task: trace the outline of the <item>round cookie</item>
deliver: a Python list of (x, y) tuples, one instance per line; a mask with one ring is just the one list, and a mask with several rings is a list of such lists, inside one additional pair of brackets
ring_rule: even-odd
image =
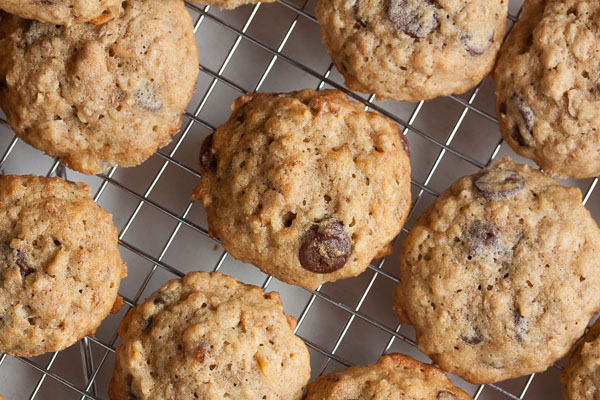
[(591, 328), (576, 349), (570, 359), (567, 367), (561, 374), (561, 379), (563, 386), (563, 395), (565, 400), (597, 400), (600, 395), (600, 319)]
[(600, 231), (589, 212), (582, 206), (580, 189), (563, 187), (553, 179), (536, 170), (504, 158), (493, 167), (460, 179), (438, 197), (417, 221), (403, 242), (400, 259), (401, 281), (394, 293), (395, 309), (403, 323), (414, 325), (419, 348), (445, 370), (458, 375), (473, 383), (489, 383), (541, 371), (566, 354), (581, 335), (593, 315), (600, 310), (600, 270), (597, 263), (600, 258)]
[(600, 23), (600, 0), (527, 0), (524, 4), (522, 17), (515, 26), (509, 39), (502, 48), (494, 76), (496, 84), (496, 104), (502, 135), (515, 152), (534, 161), (549, 174), (554, 176), (582, 178), (600, 175), (600, 70), (596, 67), (600, 62), (600, 45), (595, 26)]
[(91, 21), (95, 23), (102, 23), (112, 18), (117, 11), (120, 3), (124, 0), (54, 0), (50, 1), (42, 0), (0, 0), (0, 8), (8, 13), (16, 15), (22, 18), (36, 20), (46, 22), (57, 25), (73, 25)]
[(112, 216), (91, 200), (89, 187), (82, 183), (74, 183), (58, 178), (48, 178), (29, 176), (5, 176), (0, 178), (0, 293), (0, 352), (21, 356), (33, 356), (52, 351), (60, 351), (85, 336), (93, 334), (114, 306), (116, 312), (122, 301), (116, 296), (121, 278), (126, 276), (126, 267), (119, 256), (117, 230), (112, 222)]
[(277, 292), (266, 293), (256, 286), (242, 284), (233, 278), (219, 273), (193, 272), (180, 279), (169, 281), (144, 302), (131, 310), (118, 327), (122, 343), (116, 350), (114, 371), (109, 389), (110, 400), (147, 399), (194, 399), (213, 400), (228, 398), (237, 399), (299, 400), (310, 375), (309, 355), (305, 345), (293, 332), (296, 322), (294, 318), (285, 314)]
[(197, 3), (198, 4), (215, 6), (221, 9), (233, 9), (243, 5), (250, 4), (255, 4), (260, 2), (263, 3), (271, 3), (276, 0), (189, 0), (193, 3)]
[(468, 400), (472, 398), (463, 391), (454, 385), (441, 369), (422, 363), (404, 355), (394, 353), (380, 357), (377, 363), (373, 365), (352, 367), (325, 375), (308, 385), (308, 391), (305, 400), (370, 400), (375, 399), (398, 400), (408, 399), (415, 400)]
[(317, 17), (321, 25), (321, 38), (339, 72), (344, 76), (346, 86), (351, 89), (367, 93), (374, 92), (380, 100), (386, 98), (405, 101), (419, 101), (466, 91), (477, 85), (492, 69), (505, 32), (508, 0), (350, 0), (319, 0), (315, 9)]
[(364, 106), (350, 100), (340, 91), (329, 90), (317, 92), (308, 89), (287, 94), (248, 94), (237, 99), (232, 106), (232, 114), (228, 121), (204, 141), (200, 155), (202, 178), (193, 195), (206, 209), (210, 234), (220, 239), (225, 249), (236, 258), (255, 265), (265, 272), (283, 281), (313, 289), (326, 282), (357, 275), (365, 270), (373, 258), (387, 254), (392, 240), (401, 230), (410, 206), (410, 167), (407, 142), (397, 126), (391, 120), (377, 113), (364, 111)]
[(0, 25), (0, 91), (0, 103), (12, 128), (26, 142), (53, 157), (58, 157), (71, 168), (86, 173), (99, 173), (109, 165), (133, 166), (139, 164), (168, 142), (180, 126), (182, 113), (192, 95), (198, 70), (198, 56), (191, 19), (182, 0), (134, 0), (125, 2), (115, 18), (102, 25), (87, 23), (67, 27), (63, 27), (2, 14)]

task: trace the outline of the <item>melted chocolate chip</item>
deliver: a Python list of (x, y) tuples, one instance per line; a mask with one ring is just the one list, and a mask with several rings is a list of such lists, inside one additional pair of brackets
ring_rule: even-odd
[(154, 89), (154, 88), (149, 85), (146, 85), (134, 92), (134, 99), (137, 106), (141, 108), (151, 112), (155, 112), (159, 111), (162, 107), (162, 102), (159, 96)]
[(309, 229), (299, 250), (299, 258), (301, 266), (309, 271), (317, 273), (331, 273), (343, 267), (350, 256), (352, 247), (350, 239), (345, 231), (343, 223), (333, 218), (329, 218), (318, 222)]
[(526, 335), (527, 333), (527, 329), (526, 322), (524, 317), (520, 312), (519, 310), (515, 309), (513, 313), (513, 320), (515, 327), (516, 333), (516, 337), (519, 342), (521, 342)]
[(483, 342), (483, 338), (480, 332), (478, 327), (474, 327), (469, 335), (460, 337), (462, 341), (468, 344), (475, 345), (479, 344)]
[(464, 43), (466, 51), (472, 56), (478, 56), (483, 54), (492, 46), (493, 42), (494, 35), (493, 33), (487, 38), (482, 41), (474, 39), (471, 34), (467, 33), (463, 33), (459, 36), (459, 40)]
[(216, 172), (217, 168), (217, 157), (212, 147), (213, 143), (213, 134), (208, 135), (202, 143), (200, 153), (200, 168), (203, 173), (212, 173)]
[(161, 297), (159, 297), (161, 296), (157, 297), (153, 300), (153, 304), (157, 305), (161, 305), (165, 304), (165, 300)]
[(128, 400), (139, 400), (137, 396), (136, 397), (133, 393), (129, 393), (128, 396)]
[(25, 47), (30, 47), (35, 43), (42, 40), (60, 35), (62, 32), (63, 27), (42, 22), (30, 20), (27, 26), (24, 30), (22, 38), (24, 42)]
[(145, 324), (143, 330), (143, 331), (147, 333), (148, 332), (151, 330), (154, 320), (154, 318), (155, 317), (151, 316), (147, 319), (146, 318)]
[(504, 115), (506, 115), (507, 111), (507, 104), (505, 100), (500, 106), (500, 113)]
[(367, 26), (367, 21), (362, 18), (359, 13), (360, 4), (360, 0), (356, 0), (355, 4), (353, 6), (353, 14), (355, 19), (358, 23), (358, 24), (364, 28), (368, 27)]
[(15, 262), (19, 268), (21, 276), (23, 279), (29, 275), (35, 272), (36, 271), (32, 268), (25, 262), (23, 253), (19, 251), (17, 251), (17, 255), (15, 259)]
[(524, 147), (529, 147), (531, 143), (535, 141), (533, 134), (533, 128), (536, 122), (536, 118), (532, 109), (526, 101), (521, 97), (517, 95), (513, 95), (508, 103), (506, 113), (512, 110), (516, 118), (514, 127), (511, 136), (516, 143)]
[(437, 7), (437, 2), (434, 0), (388, 0), (387, 13), (388, 18), (394, 26), (396, 30), (401, 31), (414, 38), (425, 38), (437, 29), (439, 26)]
[(485, 253), (489, 249), (494, 250), (501, 246), (500, 234), (496, 226), (490, 222), (484, 221), (474, 221), (470, 227), (468, 232), (469, 256), (480, 256)]
[(487, 169), (476, 175), (474, 177), (473, 183), (478, 192), (487, 200), (497, 200), (511, 197), (519, 193), (525, 186), (525, 178), (517, 171), (502, 169)]
[(448, 391), (441, 391), (437, 393), (436, 399), (441, 400), (455, 400), (457, 399), (455, 395), (452, 393)]

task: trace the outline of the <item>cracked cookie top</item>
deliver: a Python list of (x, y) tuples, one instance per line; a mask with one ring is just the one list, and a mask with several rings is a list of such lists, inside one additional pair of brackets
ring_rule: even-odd
[(516, 164), (506, 157), (492, 167), (462, 178), (441, 194), (417, 221), (403, 242), (400, 260), (401, 281), (395, 292), (395, 310), (403, 322), (415, 326), (418, 347), (444, 369), (475, 383), (489, 383), (541, 371), (566, 354), (581, 335), (594, 314), (600, 310), (600, 270), (597, 265), (600, 254), (600, 232), (590, 213), (582, 206), (580, 189), (563, 187), (553, 179), (527, 166)]
[(380, 98), (408, 101), (418, 101), (465, 91), (477, 85), (492, 69), (505, 32), (508, 1), (503, 0), (319, 0), (315, 10), (321, 26), (321, 38), (337, 68), (344, 77), (346, 86), (353, 90), (369, 93), (373, 92)]
[(230, 119), (203, 142), (200, 157), (202, 178), (194, 193), (194, 198), (201, 201), (207, 212), (209, 233), (220, 239), (225, 249), (238, 259), (252, 263), (283, 281), (313, 289), (326, 282), (357, 275), (365, 270), (373, 258), (387, 254), (389, 244), (400, 231), (406, 218), (410, 204), (410, 168), (407, 142), (396, 124), (380, 114), (365, 111), (363, 105), (349, 100), (343, 92), (332, 90), (318, 91), (308, 90), (284, 94), (259, 93), (242, 96), (234, 102)]
[(86, 173), (98, 173), (110, 165), (133, 166), (142, 162), (170, 140), (171, 136), (180, 126), (182, 113), (192, 95), (198, 70), (198, 56), (191, 19), (181, 0), (134, 0), (123, 3), (115, 18), (103, 24), (84, 23), (67, 27), (23, 19), (0, 13), (0, 103), (12, 128), (24, 141), (54, 157), (58, 157), (71, 168)]
[(166, 283), (141, 304), (130, 310), (119, 326), (119, 332), (122, 342), (115, 352), (115, 368), (109, 389), (110, 400), (192, 399), (215, 400), (226, 399), (300, 400), (310, 375), (309, 353), (302, 340), (294, 335), (295, 319), (284, 314), (280, 296), (275, 292), (267, 293), (255, 286), (242, 284), (232, 277), (216, 273), (195, 272)]
[(66, 181), (62, 179), (27, 176), (5, 176), (0, 178), (0, 289), (0, 353), (24, 356), (33, 356), (52, 351), (60, 351), (86, 335), (93, 333), (115, 305), (117, 310), (121, 301), (116, 301), (120, 281), (126, 274), (126, 268), (120, 257), (117, 240), (117, 230), (113, 224), (111, 215), (94, 203), (90, 196), (90, 189), (85, 184)]

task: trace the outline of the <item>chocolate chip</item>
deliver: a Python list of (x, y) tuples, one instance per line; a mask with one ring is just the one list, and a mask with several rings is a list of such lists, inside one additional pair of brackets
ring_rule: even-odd
[(439, 391), (436, 397), (439, 400), (453, 400), (457, 399), (456, 396), (452, 393), (448, 391)]
[(62, 32), (63, 27), (55, 25), (31, 20), (28, 23), (26, 28), (24, 28), (23, 37), (25, 47), (30, 47), (35, 43), (46, 39), (52, 37), (59, 36)]
[(213, 134), (208, 135), (202, 143), (200, 153), (200, 168), (203, 173), (212, 173), (216, 172), (217, 168), (217, 157), (212, 146), (213, 144)]
[(462, 341), (468, 344), (475, 345), (479, 344), (483, 342), (483, 338), (480, 332), (478, 327), (474, 327), (469, 335), (460, 337)]
[(526, 101), (521, 97), (517, 95), (513, 95), (507, 105), (504, 114), (506, 114), (512, 111), (514, 115), (518, 116), (516, 119), (511, 138), (521, 146), (528, 147), (535, 141), (533, 134), (533, 128), (536, 122), (536, 118), (532, 109)]
[(409, 157), (410, 155), (410, 146), (408, 141), (405, 135), (404, 134), (400, 134), (402, 142), (402, 145), (405, 152)]
[(139, 400), (138, 397), (131, 393), (129, 393), (128, 396), (128, 400)]
[(459, 40), (464, 43), (466, 51), (472, 56), (478, 56), (483, 54), (492, 46), (493, 42), (494, 35), (493, 33), (484, 40), (477, 40), (473, 38), (471, 34), (467, 33), (463, 33), (459, 35)]
[(154, 89), (151, 85), (146, 85), (134, 92), (134, 99), (137, 106), (148, 111), (155, 112), (159, 111), (162, 107), (162, 102), (160, 98)]
[(161, 305), (165, 304), (165, 300), (161, 297), (160, 296), (156, 297), (153, 301), (153, 304), (157, 305)]
[(367, 26), (367, 21), (362, 18), (359, 13), (360, 4), (360, 0), (356, 0), (355, 4), (353, 6), (353, 13), (355, 20), (364, 28), (368, 27)]
[(506, 115), (507, 111), (507, 104), (505, 100), (500, 106), (500, 113), (504, 115)]
[(468, 232), (469, 256), (480, 256), (485, 253), (485, 251), (489, 249), (494, 250), (501, 246), (500, 234), (496, 226), (490, 222), (484, 221), (474, 221), (470, 227)]
[(306, 235), (299, 251), (299, 258), (301, 266), (309, 271), (317, 273), (331, 273), (343, 267), (350, 256), (352, 247), (350, 239), (345, 231), (343, 223), (334, 218), (327, 218), (311, 226)]
[(17, 255), (15, 259), (15, 262), (19, 268), (20, 272), (21, 275), (23, 279), (29, 275), (35, 272), (35, 270), (28, 265), (25, 261), (24, 258), (24, 254), (20, 251), (17, 250)]
[(515, 309), (513, 313), (513, 319), (516, 331), (516, 337), (519, 342), (521, 342), (526, 335), (527, 333), (527, 328), (525, 319), (518, 309)]
[(433, 32), (439, 27), (437, 4), (436, 0), (388, 0), (387, 15), (396, 30), (401, 31), (414, 38), (425, 38)]
[(154, 317), (152, 316), (151, 316), (145, 320), (145, 322), (143, 330), (146, 334), (147, 333), (151, 330), (154, 320)]
[(526, 180), (519, 172), (505, 169), (492, 169), (494, 168), (485, 170), (474, 176), (473, 184), (479, 193), (487, 200), (497, 200), (511, 197), (519, 193), (525, 186)]

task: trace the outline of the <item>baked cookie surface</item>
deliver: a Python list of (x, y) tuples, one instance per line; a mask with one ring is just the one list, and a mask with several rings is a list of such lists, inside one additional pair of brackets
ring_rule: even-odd
[(441, 369), (419, 362), (405, 355), (394, 353), (380, 357), (376, 364), (365, 366), (351, 367), (340, 371), (336, 371), (320, 377), (315, 381), (308, 385), (308, 391), (305, 400), (374, 400), (378, 399), (395, 400), (430, 400), (434, 399), (443, 400), (468, 400), (472, 398), (463, 391), (454, 385)]
[(120, 257), (117, 240), (117, 230), (113, 224), (111, 215), (94, 203), (90, 196), (90, 189), (85, 184), (69, 182), (58, 178), (46, 178), (30, 176), (5, 176), (0, 178), (0, 293), (0, 353), (24, 356), (32, 356), (52, 351), (60, 351), (86, 335), (93, 334), (115, 304), (120, 281), (126, 274), (126, 267)]
[(270, 3), (276, 0), (191, 0), (191, 2), (200, 4), (204, 5), (208, 5), (215, 6), (221, 9), (233, 9), (243, 5), (250, 4), (255, 4), (259, 2), (264, 3)]
[(55, 0), (51, 1), (41, 0), (0, 0), (0, 9), (12, 14), (16, 15), (22, 18), (36, 20), (58, 25), (72, 25), (87, 22), (92, 20), (98, 23), (112, 18), (122, 0)]
[(321, 38), (339, 72), (344, 76), (346, 87), (366, 93), (374, 92), (381, 99), (387, 98), (405, 101), (419, 101), (466, 91), (479, 83), (492, 69), (505, 32), (508, 0), (319, 0), (315, 9), (317, 17), (321, 25)]
[(110, 399), (195, 399), (214, 400), (227, 398), (236, 399), (299, 400), (310, 375), (309, 354), (303, 342), (292, 333), (296, 323), (294, 318), (284, 314), (280, 298), (276, 292), (267, 293), (255, 286), (243, 284), (231, 277), (217, 273), (193, 272), (180, 279), (169, 281), (142, 303), (129, 312), (118, 328), (123, 343), (116, 350), (115, 368), (109, 389)]
[(600, 22), (600, 1), (596, 0), (527, 0), (524, 4), (522, 17), (515, 26), (508, 40), (502, 48), (494, 76), (496, 84), (496, 104), (502, 135), (515, 152), (534, 161), (548, 173), (555, 176), (581, 178), (600, 175), (600, 71), (597, 66), (600, 62), (600, 42), (597, 35), (597, 27)]
[(357, 275), (364, 271), (374, 257), (386, 255), (389, 244), (402, 228), (410, 206), (410, 167), (407, 143), (396, 125), (390, 120), (377, 113), (364, 111), (362, 104), (351, 101), (342, 92), (329, 90), (318, 92), (309, 89), (287, 94), (272, 94), (260, 93), (242, 96), (234, 102), (230, 119), (203, 142), (200, 159), (202, 178), (193, 196), (202, 203), (207, 212), (209, 232), (220, 239), (225, 249), (238, 259), (252, 263), (280, 280), (313, 289), (326, 282)]
[(415, 327), (418, 347), (445, 370), (458, 375), (473, 383), (489, 383), (544, 370), (567, 353), (583, 332), (593, 315), (600, 310), (600, 270), (597, 265), (600, 254), (600, 231), (589, 212), (582, 206), (580, 189), (563, 187), (553, 179), (527, 166), (514, 163), (505, 157), (493, 167), (460, 179), (438, 197), (417, 221), (403, 242), (400, 260), (401, 280), (394, 294), (395, 310), (402, 321)]
[(567, 400), (596, 400), (600, 398), (600, 321), (597, 321), (590, 329), (582, 341), (575, 350), (566, 369), (561, 374), (561, 379), (563, 386), (563, 397)]
[(191, 19), (182, 0), (135, 0), (124, 2), (116, 17), (101, 25), (87, 23), (66, 27), (22, 19), (2, 13), (0, 24), (0, 90), (0, 102), (9, 123), (19, 137), (53, 157), (58, 157), (71, 168), (86, 173), (99, 173), (109, 165), (133, 166), (139, 164), (168, 142), (181, 123), (181, 115), (192, 95), (198, 70), (198, 56)]

